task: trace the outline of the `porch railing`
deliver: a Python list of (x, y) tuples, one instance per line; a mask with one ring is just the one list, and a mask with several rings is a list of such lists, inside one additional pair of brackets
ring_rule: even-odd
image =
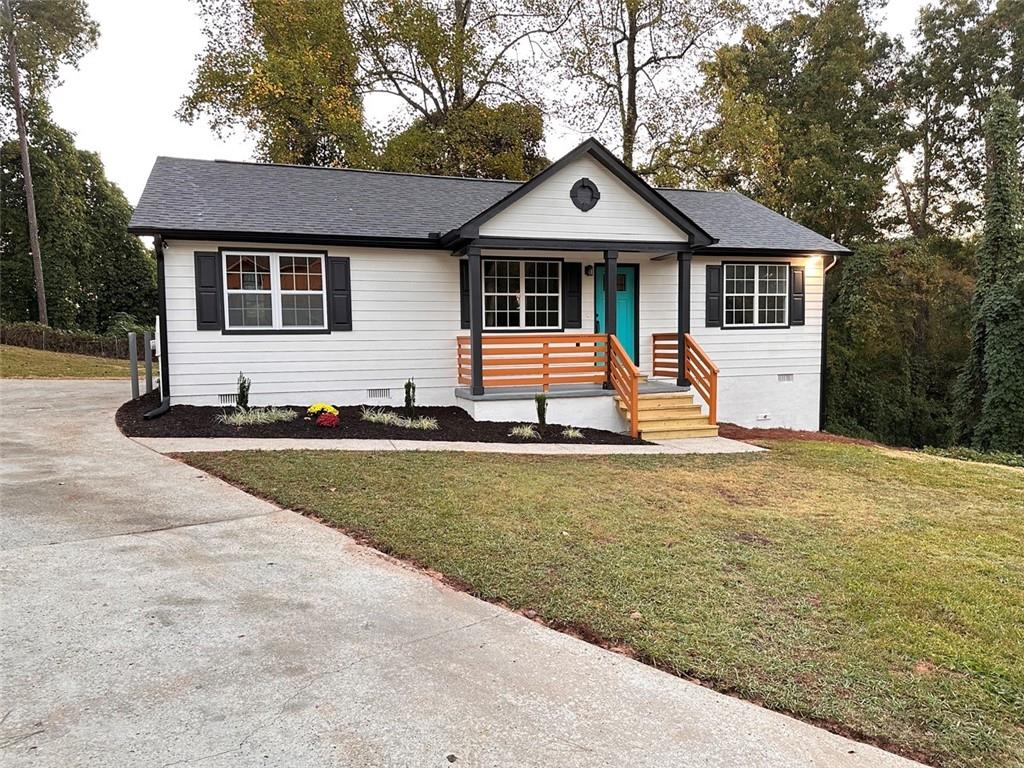
[(609, 379), (611, 383), (626, 409), (630, 424), (630, 433), (633, 438), (637, 438), (639, 434), (639, 420), (638, 407), (640, 376), (639, 370), (628, 355), (615, 335), (609, 335)]
[[(603, 383), (608, 379), (607, 334), (526, 334), (510, 333), (483, 335), (482, 340), (483, 370), (483, 387), (522, 386), (541, 386), (545, 391), (552, 385), (562, 384)], [(458, 377), (460, 384), (470, 385), (472, 376), (472, 354), (470, 337), (460, 335), (457, 339)]]
[[(717, 424), (717, 389), (719, 369), (691, 334), (684, 334), (684, 376), (709, 406), (709, 423), (713, 425)], [(653, 355), (652, 376), (657, 377), (678, 377), (678, 333), (659, 333), (653, 335)]]

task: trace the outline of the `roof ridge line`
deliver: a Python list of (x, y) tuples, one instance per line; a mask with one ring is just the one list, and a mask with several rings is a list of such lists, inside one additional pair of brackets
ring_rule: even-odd
[(208, 160), (199, 158), (182, 158), (163, 156), (168, 159), (187, 160), (197, 162), (245, 165), (259, 167), (269, 167), (292, 168), (307, 170), (313, 170), (343, 172), (410, 177), (421, 178), (492, 182), (519, 185), (525, 183), (525, 180), (520, 180), (474, 177), (465, 177), (442, 175), (355, 168), (296, 164), (223, 159)]

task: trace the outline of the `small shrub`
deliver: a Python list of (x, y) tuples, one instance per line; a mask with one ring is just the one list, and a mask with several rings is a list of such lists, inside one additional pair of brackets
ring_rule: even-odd
[(402, 418), (397, 414), (383, 408), (377, 408), (363, 407), (361, 411), (361, 419), (368, 422), (392, 426), (398, 426)]
[(339, 412), (337, 408), (329, 404), (321, 402), (317, 402), (309, 407), (306, 412), (308, 417), (315, 417), (323, 413), (328, 413), (337, 416)]
[(411, 378), (404, 384), (405, 394), (405, 411), (407, 416), (412, 417), (415, 412), (415, 400), (416, 386), (413, 379)]
[(392, 411), (381, 408), (374, 408), (364, 407), (361, 412), (361, 419), (368, 422), (410, 429), (427, 430), (435, 430), (440, 427), (436, 418), (424, 416), (410, 419)]
[(421, 416), (412, 419), (408, 419), (406, 426), (411, 429), (424, 430), (430, 431), (439, 429), (439, 425), (437, 419), (433, 417)]
[(537, 422), (540, 427), (546, 426), (547, 398), (545, 394), (536, 394), (535, 399), (537, 414)]
[(326, 428), (337, 428), (340, 424), (340, 419), (337, 413), (333, 413), (326, 411), (320, 413), (316, 420), (316, 426)]
[(581, 439), (584, 437), (583, 433), (580, 429), (573, 427), (567, 427), (562, 430), (561, 435), (568, 439)]
[(243, 411), (248, 410), (249, 395), (251, 384), (251, 380), (246, 378), (241, 371), (237, 381), (236, 408)]
[(231, 412), (218, 415), (217, 421), (230, 426), (249, 426), (291, 421), (298, 417), (294, 410), (270, 407), (244, 410), (237, 409)]
[(531, 424), (519, 424), (514, 426), (513, 426), (509, 433), (509, 436), (524, 439), (539, 439), (540, 435), (535, 426)]
[(1002, 465), (1013, 467), (1024, 467), (1024, 455), (1016, 453), (995, 451), (989, 452), (978, 451), (971, 448), (959, 446), (954, 446), (946, 448), (928, 447), (922, 448), (922, 452), (930, 455), (975, 462)]

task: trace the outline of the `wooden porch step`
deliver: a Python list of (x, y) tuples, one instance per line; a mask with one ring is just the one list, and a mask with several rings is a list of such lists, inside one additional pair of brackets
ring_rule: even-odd
[(659, 440), (685, 438), (714, 437), (718, 435), (718, 429), (717, 425), (708, 425), (705, 420), (704, 425), (699, 425), (689, 428), (659, 429), (655, 430), (645, 429), (641, 430), (641, 438), (647, 440)]
[(640, 432), (645, 434), (652, 432), (697, 429), (703, 428), (709, 426), (707, 417), (699, 413), (688, 417), (651, 420), (639, 419), (639, 426)]
[[(641, 422), (645, 421), (700, 417), (702, 413), (701, 405), (692, 403), (679, 405), (672, 407), (642, 408), (638, 409), (638, 417)], [(628, 414), (628, 408), (620, 402), (618, 406), (620, 412), (624, 415)]]
[[(693, 395), (690, 393), (652, 393), (648, 394), (639, 394), (638, 401), (639, 411), (662, 408), (674, 408), (683, 407), (693, 404)], [(620, 406), (624, 405), (621, 397), (616, 394), (615, 399)]]

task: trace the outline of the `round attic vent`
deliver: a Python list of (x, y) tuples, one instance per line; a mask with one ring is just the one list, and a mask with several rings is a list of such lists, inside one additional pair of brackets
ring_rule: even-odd
[(570, 193), (570, 198), (575, 206), (580, 210), (585, 212), (590, 210), (596, 205), (600, 198), (600, 193), (596, 184), (588, 178), (580, 178), (572, 187)]

